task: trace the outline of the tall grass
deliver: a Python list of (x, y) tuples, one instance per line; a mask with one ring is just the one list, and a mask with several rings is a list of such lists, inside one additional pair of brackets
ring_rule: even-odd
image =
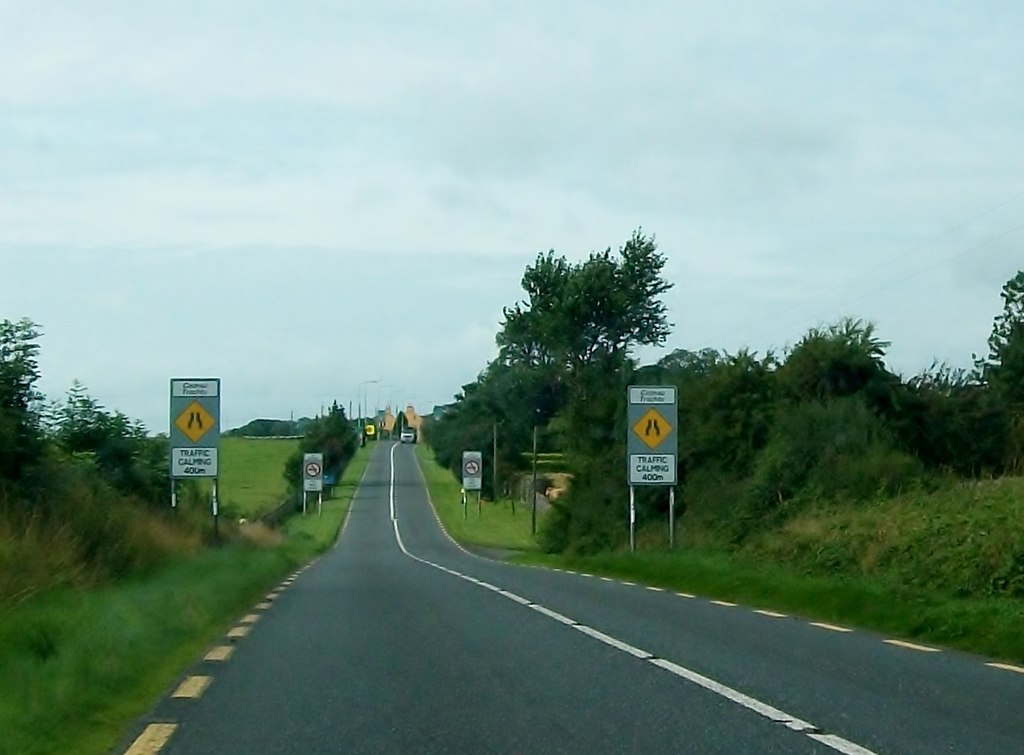
[[(258, 546), (238, 537), (216, 547), (168, 558), (129, 578), (90, 588), (58, 586), (0, 605), (0, 755), (99, 754), (109, 752), (131, 721), (144, 713), (191, 661), (272, 585), (292, 569), (333, 544), (370, 453), (366, 448), (350, 463), (333, 498), (325, 501), (322, 515), (300, 516), (286, 523), (284, 540), (271, 547)], [(0, 530), (0, 552), (10, 552), (14, 540)]]

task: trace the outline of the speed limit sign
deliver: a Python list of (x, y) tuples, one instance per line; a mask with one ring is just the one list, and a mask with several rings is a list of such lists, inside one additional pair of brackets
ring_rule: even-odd
[(303, 490), (307, 492), (319, 492), (323, 490), (323, 453), (306, 453), (303, 458)]

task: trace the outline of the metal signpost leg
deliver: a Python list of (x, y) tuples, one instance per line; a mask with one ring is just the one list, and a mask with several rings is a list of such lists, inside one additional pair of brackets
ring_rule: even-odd
[(177, 505), (176, 484), (176, 480), (172, 477), (170, 482), (171, 494), (171, 505), (172, 511), (176, 511)]
[(318, 494), (318, 516), (322, 516), (322, 503), (323, 499), (322, 492), (321, 492), (319, 493)]
[(675, 495), (675, 487), (671, 487), (669, 490), (669, 539), (670, 549), (674, 549), (674, 533), (675, 527), (674, 523)]
[(213, 521), (214, 539), (219, 541), (218, 520), (218, 500), (217, 496), (218, 492), (218, 482), (217, 478), (213, 478), (212, 483), (212, 509)]
[(635, 521), (636, 517), (635, 508), (635, 488), (631, 485), (629, 488), (629, 517), (630, 539), (630, 551), (635, 553)]
[(307, 513), (307, 493), (304, 489), (302, 496), (302, 511), (304, 515)]
[(538, 430), (536, 425), (534, 425), (533, 432), (533, 445), (532, 466), (531, 489), (531, 533), (535, 535), (537, 530), (536, 525), (537, 503), (536, 499), (537, 495), (537, 436)]
[(461, 494), (463, 511), (464, 515), (464, 519), (468, 519), (468, 513), (467, 494), (465, 490), (463, 489)]
[(477, 491), (478, 511), (478, 518), (482, 518), (482, 491)]

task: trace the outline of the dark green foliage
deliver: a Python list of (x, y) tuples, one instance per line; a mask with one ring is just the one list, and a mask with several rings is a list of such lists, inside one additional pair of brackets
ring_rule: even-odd
[(760, 359), (755, 354), (745, 351), (730, 355), (706, 349), (699, 352), (676, 351), (660, 361), (649, 380), (677, 385), (679, 392), (679, 453), (682, 474), (707, 466), (731, 470), (732, 474), (742, 476), (748, 473), (757, 454), (767, 441), (774, 413), (776, 386), (776, 359), (771, 353)]
[(740, 539), (757, 530), (778, 523), (807, 500), (837, 498), (849, 501), (860, 501), (875, 497), (890, 496), (925, 480), (924, 470), (917, 460), (898, 449), (883, 420), (871, 411), (862, 397), (847, 397), (823, 402), (805, 402), (779, 416), (768, 443), (759, 456), (734, 517), (735, 536)]
[(1011, 408), (974, 376), (962, 370), (953, 370), (943, 365), (933, 365), (930, 369), (910, 379), (898, 389), (896, 409), (889, 414), (892, 425), (906, 448), (930, 468), (974, 478), (1001, 473), (1004, 469), (1011, 428)]
[(984, 380), (998, 399), (1006, 408), (1008, 415), (1006, 446), (1004, 460), (1007, 467), (1019, 471), (1024, 465), (1024, 271), (1020, 271), (1002, 287), (1003, 310), (994, 320), (992, 332), (988, 341), (990, 352), (987, 360), (978, 364)]
[(302, 462), (304, 453), (324, 453), (324, 472), (339, 477), (359, 446), (359, 435), (345, 415), (344, 409), (335, 401), (326, 415), (315, 419), (306, 426), (304, 436), (299, 444), (299, 449), (287, 461), (284, 472), (285, 479), (293, 489), (300, 489), (302, 484)]
[(132, 421), (121, 412), (108, 413), (89, 395), (82, 384), (76, 380), (66, 397), (65, 404), (53, 406), (50, 411), (51, 435), (60, 449), (82, 462), (90, 462), (100, 476), (117, 490), (154, 505), (164, 506), (170, 483), (167, 440), (162, 437), (150, 438), (141, 423)]
[(831, 327), (811, 329), (789, 353), (777, 372), (780, 396), (794, 403), (807, 400), (822, 400), (858, 394), (863, 394), (872, 406), (880, 409), (892, 405), (891, 392), (899, 379), (886, 370), (884, 356), (889, 343), (876, 338), (873, 324), (850, 318), (846, 318)]
[(40, 327), (26, 318), (15, 322), (0, 319), (0, 484), (19, 481), (25, 476), (32, 461), (39, 457), (43, 442), (37, 406), (42, 397), (33, 387), (40, 376), (37, 360), (39, 347), (36, 341), (41, 335)]
[(572, 374), (598, 354), (622, 354), (634, 345), (655, 345), (663, 343), (669, 332), (665, 304), (658, 298), (673, 286), (661, 277), (666, 258), (657, 252), (655, 240), (637, 231), (614, 255), (610, 249), (592, 254), (583, 263), (573, 264), (551, 252), (538, 256), (533, 266), (527, 268), (521, 283), (529, 299), (504, 309), (504, 323), (497, 337), (501, 361), (529, 366), (555, 366)]

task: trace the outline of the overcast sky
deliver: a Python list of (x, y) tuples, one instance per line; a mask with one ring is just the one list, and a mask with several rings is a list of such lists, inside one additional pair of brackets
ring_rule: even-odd
[(647, 2), (291, 1), (0, 0), (0, 319), (30, 318), (42, 327), (40, 390), (60, 400), (76, 378), (104, 405), (166, 431), (169, 378), (215, 376), (223, 379), (222, 424), (232, 428), (254, 418), (314, 415), (325, 402), (445, 404), (494, 357), (502, 307), (521, 299), (520, 278), (538, 253), (552, 248), (574, 260), (625, 241), (638, 226), (656, 236), (674, 286), (666, 298), (674, 328), (666, 348), (784, 349), (810, 328), (850, 315), (874, 321), (887, 341), (889, 366), (909, 376), (940, 360), (967, 367), (973, 352), (983, 353), (1003, 283), (1024, 265), (1024, 4), (1017, 2)]

